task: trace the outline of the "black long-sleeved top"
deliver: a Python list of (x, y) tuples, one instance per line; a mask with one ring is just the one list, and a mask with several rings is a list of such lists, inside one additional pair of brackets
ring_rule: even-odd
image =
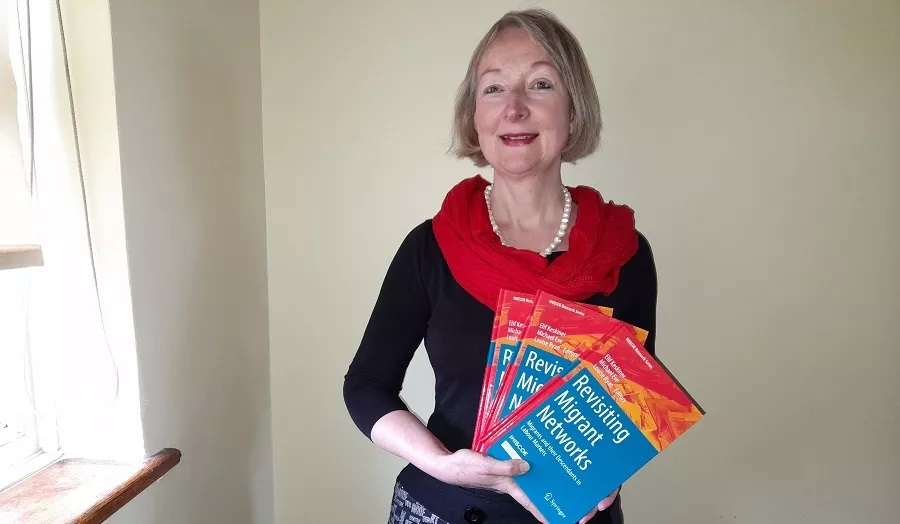
[[(344, 399), (351, 418), (363, 434), (371, 439), (371, 430), (376, 421), (391, 411), (409, 409), (399, 396), (408, 365), (423, 340), (435, 377), (435, 406), (426, 426), (451, 451), (471, 447), (490, 338), (494, 313), (465, 291), (454, 279), (435, 239), (429, 219), (409, 232), (397, 251), (389, 267), (357, 352), (350, 365), (344, 381)], [(466, 522), (463, 515), (469, 507), (478, 507), (490, 523), (537, 522), (510, 496), (444, 484), (409, 464), (397, 477), (410, 494), (443, 518), (453, 522)], [(655, 355), (657, 282), (655, 265), (648, 240), (639, 232), (639, 246), (635, 255), (623, 266), (616, 289), (609, 295), (598, 294), (582, 302), (612, 307), (614, 317), (650, 331), (646, 348)], [(615, 522), (607, 510), (591, 522)]]

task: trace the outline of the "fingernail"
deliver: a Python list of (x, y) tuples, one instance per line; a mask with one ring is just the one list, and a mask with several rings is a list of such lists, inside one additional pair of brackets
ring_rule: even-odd
[(524, 461), (520, 461), (519, 465), (519, 469), (521, 473), (525, 473), (526, 472), (530, 469), (530, 465), (528, 462)]

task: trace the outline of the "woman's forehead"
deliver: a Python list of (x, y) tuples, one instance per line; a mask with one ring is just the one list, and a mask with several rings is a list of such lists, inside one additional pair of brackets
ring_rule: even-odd
[(507, 68), (513, 67), (517, 69), (526, 68), (532, 69), (542, 67), (556, 68), (546, 51), (524, 30), (515, 28), (503, 29), (486, 49), (479, 62), (478, 75), (481, 76), (490, 72), (500, 72)]

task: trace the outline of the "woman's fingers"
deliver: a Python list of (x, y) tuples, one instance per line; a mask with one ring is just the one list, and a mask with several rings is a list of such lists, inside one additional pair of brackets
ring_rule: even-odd
[(502, 491), (508, 480), (527, 471), (529, 467), (527, 462), (520, 460), (500, 460), (477, 453), (473, 451), (464, 449), (443, 457), (433, 469), (433, 475), (440, 479), (455, 485), (488, 489), (496, 491)]
[(509, 477), (519, 475), (527, 472), (529, 468), (529, 464), (522, 460), (507, 460), (503, 461), (484, 456), (485, 461), (484, 470), (484, 474), (503, 476)]
[(475, 472), (481, 475), (507, 477), (516, 476), (528, 471), (529, 465), (526, 461), (518, 459), (506, 460), (502, 460), (498, 459), (468, 450), (459, 450), (455, 455), (459, 456), (461, 463), (465, 464)]
[(599, 504), (578, 521), (581, 524), (587, 524), (598, 512), (599, 511), (603, 511), (610, 507), (614, 502), (619, 492), (620, 488), (616, 488), (613, 493), (608, 496), (602, 500)]
[[(542, 523), (548, 523), (545, 518), (513, 479), (516, 475), (521, 475), (529, 470), (529, 464), (525, 461), (517, 459), (509, 460), (501, 460), (468, 450), (460, 450), (443, 458), (445, 467), (443, 476), (453, 478), (453, 483), (459, 485), (484, 488), (507, 493)], [(619, 488), (605, 498), (593, 509), (579, 520), (579, 524), (586, 524), (599, 511), (603, 511), (612, 505), (619, 492)]]
[(598, 505), (598, 509), (601, 511), (605, 510), (613, 504), (621, 488), (616, 488), (613, 493), (608, 496), (601, 501)]
[(527, 496), (512, 479), (508, 479), (506, 483), (505, 490), (509, 495), (527, 510), (532, 513), (533, 516), (542, 523), (547, 524), (547, 520), (543, 516), (537, 508), (529, 499)]
[(595, 516), (598, 511), (598, 507), (595, 507), (583, 517), (579, 520), (579, 524), (586, 524), (589, 520)]

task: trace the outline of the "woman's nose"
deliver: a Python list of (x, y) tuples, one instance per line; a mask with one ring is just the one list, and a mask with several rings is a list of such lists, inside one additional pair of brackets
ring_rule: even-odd
[(507, 103), (504, 113), (504, 117), (508, 120), (520, 120), (528, 117), (529, 113), (527, 105), (522, 94), (513, 91), (509, 93), (509, 97)]

